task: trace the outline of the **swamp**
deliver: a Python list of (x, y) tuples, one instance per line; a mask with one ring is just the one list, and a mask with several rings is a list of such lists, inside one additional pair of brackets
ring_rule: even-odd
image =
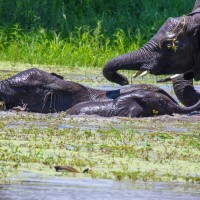
[[(147, 118), (126, 118), (118, 117), (106, 118), (95, 116), (87, 116), (83, 115), (75, 116), (67, 116), (65, 112), (49, 114), (30, 113), (22, 111), (12, 110), (14, 111), (0, 111), (0, 192), (7, 199), (12, 192), (14, 200), (17, 197), (24, 197), (19, 195), (21, 190), (28, 194), (28, 199), (37, 192), (37, 188), (41, 186), (43, 188), (38, 195), (38, 199), (41, 199), (44, 191), (48, 194), (49, 187), (55, 191), (54, 195), (59, 194), (65, 194), (65, 187), (69, 187), (71, 192), (75, 188), (79, 188), (85, 192), (91, 194), (90, 199), (100, 197), (101, 191), (104, 191), (109, 197), (116, 190), (120, 189), (118, 199), (125, 199), (124, 191), (128, 191), (131, 198), (132, 192), (138, 191), (138, 197), (142, 198), (143, 190), (146, 190), (146, 196), (152, 195), (152, 200), (161, 192), (166, 192), (166, 199), (172, 196), (177, 197), (181, 195), (195, 199), (199, 197), (200, 185), (200, 135), (199, 130), (200, 126), (199, 121), (200, 117), (196, 112), (190, 115), (158, 116)], [(64, 79), (79, 82), (91, 87), (98, 88), (111, 89), (121, 87), (112, 84), (104, 79), (100, 70), (80, 69), (67, 70), (62, 68), (56, 68), (58, 73), (64, 76)], [(1, 73), (3, 78), (8, 77), (17, 72), (29, 67), (29, 65), (23, 65), (17, 64), (13, 67), (8, 63), (1, 63)], [(69, 166), (79, 171), (81, 173), (75, 173), (68, 171), (58, 172), (53, 168), (56, 166)], [(154, 84), (159, 77), (148, 75), (149, 76), (137, 80), (137, 82), (148, 82)], [(173, 95), (171, 84), (159, 84), (159, 86), (168, 92)], [(40, 68), (50, 72), (54, 70), (54, 66), (39, 66)], [(76, 197), (81, 199), (81, 191)], [(132, 76), (129, 71), (127, 73), (128, 78)], [(89, 169), (86, 173), (82, 173), (85, 169)], [(110, 189), (105, 185), (109, 185)]]
[[(86, 115), (70, 116), (65, 112), (49, 114), (30, 113), (19, 110), (5, 110), (4, 104), (0, 103), (0, 200), (18, 200), (63, 199), (78, 200), (83, 198), (88, 200), (99, 199), (108, 200), (143, 199), (186, 199), (195, 200), (200, 199), (200, 114), (195, 112), (188, 115), (160, 116), (145, 118), (134, 118), (116, 117), (106, 118)], [(64, 79), (80, 83), (90, 87), (108, 90), (116, 89), (122, 87), (106, 80), (102, 73), (103, 66), (113, 57), (138, 49), (149, 40), (169, 17), (183, 16), (185, 14), (190, 13), (194, 4), (195, 0), (150, 0), (119, 0), (52, 0), (24, 1), (0, 0), (0, 80), (5, 79), (23, 70), (35, 67), (48, 72), (54, 72), (62, 75)], [(172, 89), (172, 83), (159, 84), (155, 81), (166, 77), (148, 75), (142, 78), (132, 79), (134, 71), (122, 71), (132, 84), (146, 83), (159, 86), (166, 91), (176, 99)], [(65, 166), (68, 170), (56, 171), (59, 166)], [(200, 82), (195, 82), (195, 87), (200, 90)]]

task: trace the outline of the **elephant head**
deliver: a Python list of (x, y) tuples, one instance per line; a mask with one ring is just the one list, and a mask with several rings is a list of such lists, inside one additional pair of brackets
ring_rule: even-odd
[(125, 85), (129, 83), (127, 78), (116, 71), (121, 70), (131, 70), (144, 71), (148, 70), (151, 74), (158, 75), (162, 75), (182, 73), (189, 71), (193, 71), (195, 80), (200, 80), (200, 0), (196, 0), (195, 5), (191, 13), (185, 16), (174, 18), (169, 18), (154, 36), (152, 39), (139, 49), (135, 51), (118, 56), (114, 58), (107, 62), (103, 70), (104, 76), (110, 81), (117, 83), (121, 85)]

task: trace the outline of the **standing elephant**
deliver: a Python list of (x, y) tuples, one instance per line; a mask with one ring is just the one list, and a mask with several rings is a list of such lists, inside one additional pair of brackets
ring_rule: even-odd
[(185, 16), (174, 18), (169, 18), (155, 35), (152, 39), (139, 49), (133, 52), (128, 53), (118, 56), (107, 62), (103, 70), (104, 76), (110, 81), (117, 83), (121, 85), (125, 85), (129, 84), (128, 79), (116, 71), (121, 70), (136, 70), (141, 72), (146, 71), (150, 72), (151, 74), (158, 75), (177, 74), (184, 73), (190, 71), (194, 72), (194, 80), (200, 80), (200, 0), (197, 0), (191, 13)]
[(121, 89), (107, 91), (94, 89), (74, 82), (62, 80), (62, 77), (54, 73), (50, 74), (35, 68), (32, 68), (19, 73), (7, 79), (0, 82), (0, 101), (4, 101), (7, 109), (12, 109), (19, 106), (24, 108), (25, 111), (44, 113), (50, 113), (64, 111), (69, 109), (68, 114), (77, 114), (81, 113), (90, 114), (95, 114), (107, 117), (114, 116), (137, 117), (145, 117), (157, 115), (170, 114), (176, 113), (185, 114), (197, 110), (200, 106), (200, 101), (196, 104), (190, 107), (180, 107), (172, 97), (163, 90), (155, 86), (143, 84), (126, 86)]

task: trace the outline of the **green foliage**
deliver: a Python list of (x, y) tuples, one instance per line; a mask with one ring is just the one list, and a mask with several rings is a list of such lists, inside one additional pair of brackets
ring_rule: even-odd
[(59, 32), (64, 32), (69, 33), (73, 32), (75, 27), (89, 26), (91, 29), (95, 28), (98, 21), (103, 21), (103, 29), (110, 34), (114, 33), (116, 28), (122, 29), (126, 32), (130, 29), (134, 30), (143, 25), (146, 25), (153, 28), (157, 28), (159, 24), (169, 16), (176, 16), (185, 13), (190, 12), (194, 2), (191, 0), (185, 0), (184, 2), (180, 0), (172, 0), (164, 1), (150, 0), (152, 1), (144, 0), (139, 1), (137, 0), (123, 0), (125, 1), (112, 0), (108, 1), (104, 0), (54, 0), (50, 1), (46, 0), (39, 0), (35, 1), (31, 0), (22, 0), (18, 1), (8, 0), (0, 0), (0, 25), (3, 26), (18, 24), (24, 29), (37, 29), (41, 27), (49, 30), (50, 29), (56, 30)]
[(178, 16), (190, 12), (194, 2), (191, 0), (182, 1), (178, 0), (159, 1), (155, 0), (127, 0), (121, 1), (113, 0), (109, 1), (103, 0), (37, 0), (39, 1), (27, 0), (14, 1), (12, 0), (0, 0), (0, 60), (9, 60), (12, 62), (19, 62), (76, 66), (103, 66), (107, 60), (119, 54), (137, 49), (139, 47), (152, 37), (164, 21), (171, 16)]

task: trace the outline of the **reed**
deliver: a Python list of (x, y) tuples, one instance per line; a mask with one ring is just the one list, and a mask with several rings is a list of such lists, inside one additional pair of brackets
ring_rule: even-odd
[(31, 0), (23, 1), (0, 0), (0, 60), (5, 61), (29, 63), (42, 64), (54, 64), (64, 66), (96, 66), (100, 67), (104, 65), (107, 60), (119, 54), (137, 49), (154, 35), (163, 22), (170, 16), (179, 16), (190, 11), (194, 2), (191, 0), (180, 1), (182, 0), (170, 0), (166, 1), (162, 0), (143, 0), (139, 1), (133, 0), (127, 0), (121, 1), (113, 0), (109, 1), (103, 0), (55, 0), (51, 1), (45, 0), (40, 0), (36, 1)]

